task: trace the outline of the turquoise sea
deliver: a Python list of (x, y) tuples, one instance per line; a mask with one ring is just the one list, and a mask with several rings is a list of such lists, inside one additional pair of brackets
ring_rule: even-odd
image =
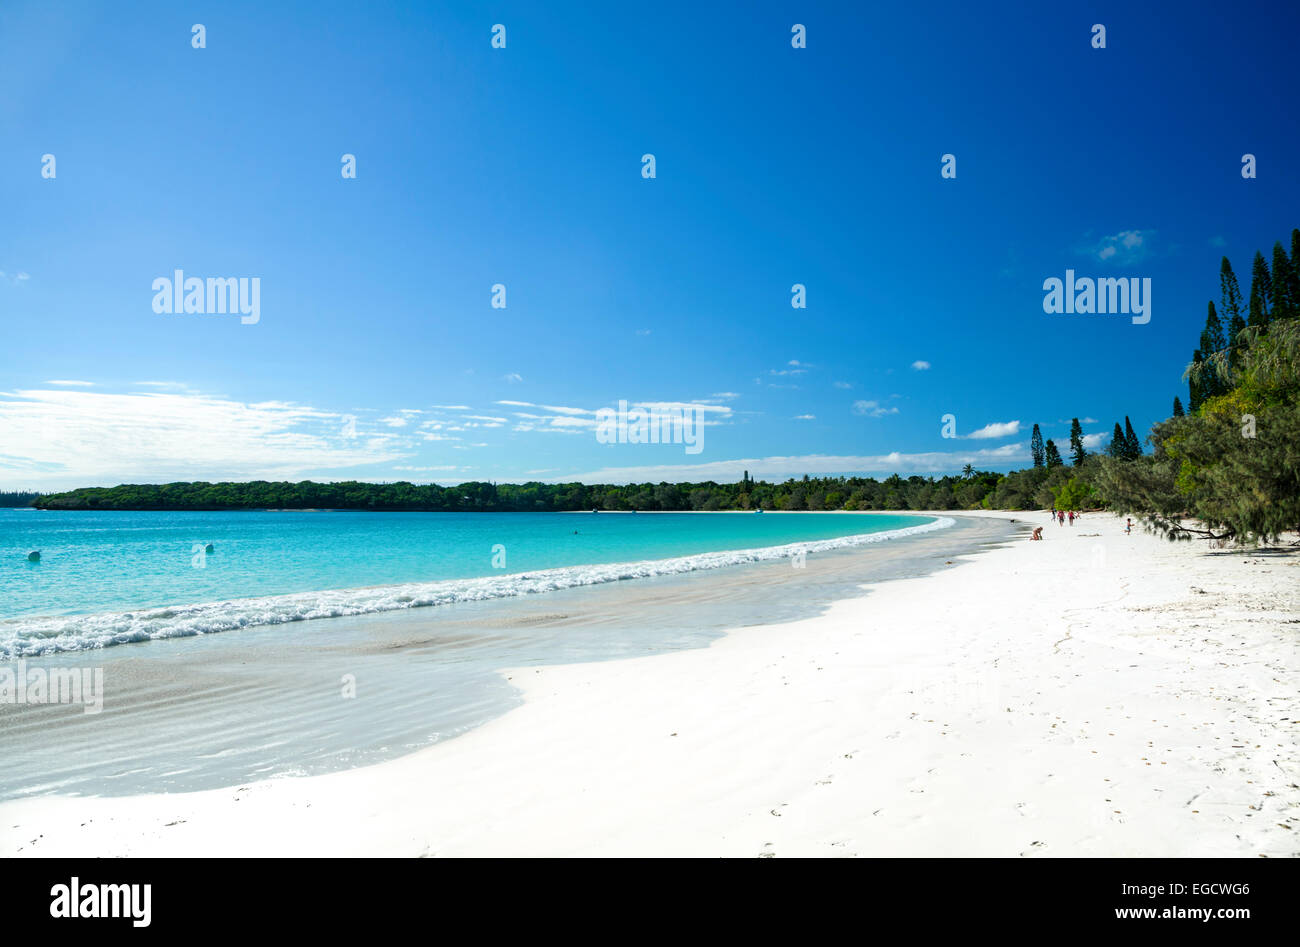
[[(0, 509), (0, 659), (81, 650), (150, 639), (192, 636), (254, 626), (538, 593), (620, 580), (700, 570), (855, 545), (942, 527), (950, 522), (924, 516), (846, 513), (537, 513), (375, 513), (331, 511), (151, 512), (88, 512)], [(31, 551), (40, 551), (39, 562), (27, 561)]]

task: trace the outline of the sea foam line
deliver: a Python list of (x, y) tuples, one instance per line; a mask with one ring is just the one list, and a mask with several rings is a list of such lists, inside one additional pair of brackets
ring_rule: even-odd
[(93, 649), (141, 641), (201, 635), (245, 628), (324, 618), (352, 616), (412, 608), (517, 596), (631, 579), (715, 569), (724, 567), (869, 544), (954, 526), (954, 519), (942, 516), (926, 524), (873, 533), (767, 547), (707, 553), (657, 560), (575, 566), (497, 576), (298, 593), (88, 615), (12, 619), (0, 622), (0, 660)]

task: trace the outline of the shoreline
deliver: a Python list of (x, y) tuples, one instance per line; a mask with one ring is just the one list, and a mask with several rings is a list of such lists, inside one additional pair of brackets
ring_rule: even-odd
[[(103, 715), (89, 718), (58, 705), (0, 706), (0, 755), (12, 760), (0, 780), (0, 800), (50, 793), (121, 796), (141, 792), (192, 791), (282, 775), (306, 776), (380, 762), (458, 735), (517, 706), (523, 698), (501, 669), (609, 660), (706, 646), (732, 628), (817, 616), (835, 599), (860, 595), (862, 582), (925, 574), (1009, 532), (998, 523), (967, 520), (942, 529), (808, 555), (795, 570), (790, 559), (777, 559), (522, 595), (281, 625), (256, 626), (212, 635), (138, 642), (129, 646), (52, 655), (32, 662), (101, 672), (106, 686)], [(357, 681), (357, 700), (339, 700), (344, 679)]]
[[(0, 803), (0, 855), (693, 855), (1294, 856), (1300, 853), (1300, 758), (1296, 738), (1297, 623), (1300, 619), (1300, 554), (1291, 549), (1220, 551), (1133, 533), (1110, 514), (1091, 514), (1073, 527), (1045, 527), (1046, 542), (1013, 541), (975, 552), (951, 568), (869, 584), (858, 597), (839, 598), (813, 618), (733, 629), (704, 648), (594, 663), (517, 668), (503, 672), (523, 694), (523, 704), (458, 738), (382, 763), (329, 774), (182, 794), (91, 798), (50, 796)], [(1033, 513), (983, 515), (1033, 524)]]
[[(910, 518), (927, 521), (895, 528), (833, 537), (622, 561), (581, 563), (461, 578), (361, 585), (191, 602), (171, 602), (90, 613), (15, 616), (0, 620), (0, 661), (70, 655), (124, 645), (333, 618), (354, 617), (476, 601), (494, 600), (664, 575), (712, 571), (751, 563), (787, 558), (798, 552), (819, 553), (886, 542), (951, 527), (955, 521), (949, 517), (919, 514)], [(41, 650), (32, 650), (26, 643), (34, 641)]]

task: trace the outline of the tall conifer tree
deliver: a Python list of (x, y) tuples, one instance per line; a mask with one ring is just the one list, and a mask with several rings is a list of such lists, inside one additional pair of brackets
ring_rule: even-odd
[(1127, 459), (1136, 459), (1142, 456), (1143, 452), (1140, 442), (1131, 424), (1129, 417), (1125, 416), (1125, 455)]
[(1275, 242), (1273, 253), (1273, 264), (1271, 284), (1273, 291), (1273, 311), (1271, 315), (1273, 319), (1289, 318), (1295, 315), (1300, 304), (1300, 288), (1297, 284), (1297, 276), (1281, 242)]
[(1249, 304), (1249, 324), (1254, 327), (1264, 328), (1268, 325), (1272, 301), (1271, 281), (1267, 265), (1262, 253), (1257, 252), (1253, 261), (1251, 289)]
[(1173, 412), (1172, 416), (1176, 418), (1180, 418), (1185, 416), (1184, 408), (1178, 396), (1176, 396), (1173, 403)]
[(1045, 453), (1042, 435), (1038, 424), (1036, 422), (1033, 427), (1031, 438), (1031, 455), (1034, 467), (1039, 468), (1043, 467), (1045, 462)]
[(1046, 466), (1049, 470), (1054, 468), (1063, 466), (1063, 461), (1059, 452), (1053, 440), (1048, 439), (1045, 444), (1045, 460)]
[[(1227, 319), (1230, 325), (1237, 319), (1242, 318), (1242, 296), (1238, 281), (1227, 257), (1223, 256), (1221, 262), (1220, 280), (1221, 284), (1221, 312), (1222, 318)], [(1232, 343), (1235, 339), (1229, 338), (1227, 342)]]
[(1198, 410), (1203, 401), (1201, 384), (1197, 381), (1198, 375), (1196, 368), (1203, 360), (1201, 350), (1197, 348), (1193, 354), (1193, 369), (1189, 376), (1189, 409), (1194, 413)]
[(1115, 422), (1114, 428), (1111, 440), (1106, 451), (1108, 456), (1118, 459), (1123, 459), (1125, 456), (1126, 446), (1125, 435), (1119, 423)]
[(1077, 417), (1072, 419), (1070, 438), (1071, 452), (1073, 464), (1077, 467), (1082, 465), (1087, 454), (1083, 444), (1083, 434), (1081, 424)]
[[(1226, 347), (1222, 325), (1216, 311), (1214, 303), (1210, 301), (1205, 325), (1200, 338), (1200, 350), (1204, 357), (1222, 350)], [(1202, 382), (1202, 397), (1207, 398), (1222, 394), (1226, 389), (1226, 383), (1219, 376), (1217, 372), (1209, 372)]]

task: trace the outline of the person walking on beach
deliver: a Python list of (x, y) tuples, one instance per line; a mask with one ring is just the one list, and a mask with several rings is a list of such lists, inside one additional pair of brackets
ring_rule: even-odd
[(1069, 525), (1073, 526), (1074, 524), (1075, 514), (1072, 510), (1068, 512)]
[(1126, 535), (1131, 534), (1132, 521), (1130, 517), (1126, 521), (1126, 527), (1125, 531)]
[(1058, 525), (1064, 525), (1065, 517), (1064, 511), (1057, 511), (1057, 515)]

